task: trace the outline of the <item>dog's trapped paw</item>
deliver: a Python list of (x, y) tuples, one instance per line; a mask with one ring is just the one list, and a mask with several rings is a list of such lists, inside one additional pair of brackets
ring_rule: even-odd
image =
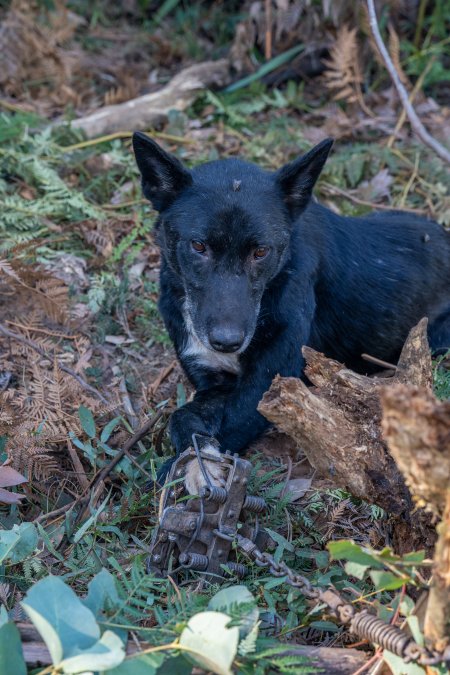
[[(211, 484), (218, 487), (224, 487), (226, 483), (226, 475), (224, 463), (221, 460), (221, 454), (219, 448), (211, 443), (203, 446), (201, 450), (202, 456), (209, 455), (217, 459), (210, 461), (203, 458), (203, 465), (209, 477)], [(200, 467), (198, 459), (194, 457), (187, 466), (185, 477), (185, 485), (186, 489), (190, 494), (199, 495), (202, 487), (208, 484)]]

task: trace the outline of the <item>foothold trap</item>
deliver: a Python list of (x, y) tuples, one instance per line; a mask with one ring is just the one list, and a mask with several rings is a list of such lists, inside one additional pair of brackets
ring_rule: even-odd
[[(249, 461), (226, 453), (216, 457), (202, 452), (193, 438), (195, 447), (186, 451), (178, 457), (172, 466), (161, 498), (159, 524), (154, 531), (148, 563), (148, 571), (164, 576), (189, 569), (220, 576), (235, 575), (241, 578), (247, 573), (247, 566), (237, 562), (233, 542), (236, 532), (252, 541), (263, 550), (269, 538), (258, 526), (258, 515), (266, 509), (265, 499), (247, 494), (247, 486), (252, 466)], [(187, 466), (195, 458), (199, 460), (200, 468), (207, 483), (202, 489), (199, 496), (190, 495), (185, 488), (184, 482)], [(212, 485), (204, 464), (204, 460), (221, 462), (225, 478), (224, 488)]]

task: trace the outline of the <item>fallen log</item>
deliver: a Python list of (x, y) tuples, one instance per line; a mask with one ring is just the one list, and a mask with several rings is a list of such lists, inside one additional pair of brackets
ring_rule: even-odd
[(307, 347), (302, 349), (306, 362), (306, 375), (315, 388), (307, 387), (300, 379), (276, 377), (257, 409), (280, 430), (293, 438), (303, 450), (311, 465), (336, 485), (347, 490), (353, 495), (380, 506), (392, 515), (394, 549), (400, 553), (423, 547), (430, 549), (436, 539), (430, 517), (421, 510), (414, 510), (414, 504), (404, 478), (388, 449), (382, 434), (381, 424), (382, 412), (380, 396), (384, 389), (405, 382), (430, 390), (432, 379), (432, 364), (427, 339), (427, 320), (423, 319), (410, 333), (403, 348), (394, 376), (388, 379), (368, 377), (352, 372), (342, 365)]
[(214, 61), (209, 61), (193, 65), (184, 69), (171, 79), (168, 84), (158, 91), (135, 98), (124, 103), (103, 107), (89, 115), (71, 121), (71, 127), (83, 130), (88, 138), (129, 130), (142, 130), (159, 127), (166, 121), (170, 110), (185, 110), (195, 99), (201, 91), (210, 88), (221, 88), (227, 85), (231, 80), (229, 60), (225, 59)]
[[(285, 655), (301, 656), (305, 657), (305, 665), (309, 665), (329, 675), (350, 675), (364, 665), (367, 661), (367, 653), (351, 648), (347, 649), (297, 645), (287, 650)], [(29, 667), (48, 666), (51, 662), (49, 651), (34, 626), (26, 623), (17, 623), (21, 638), (24, 658)], [(128, 640), (126, 652), (129, 657), (151, 646), (144, 642), (137, 646), (135, 642)]]

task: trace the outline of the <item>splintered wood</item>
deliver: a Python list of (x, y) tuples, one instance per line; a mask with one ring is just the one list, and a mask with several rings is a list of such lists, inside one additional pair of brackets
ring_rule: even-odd
[(397, 384), (385, 389), (381, 395), (383, 411), (382, 429), (390, 450), (417, 504), (424, 505), (442, 518), (437, 528), (438, 537), (434, 557), (433, 577), (431, 583), (424, 625), (424, 634), (437, 650), (443, 650), (450, 642), (450, 401), (438, 401), (428, 389)]
[[(425, 635), (431, 644), (441, 649), (450, 643), (450, 401), (438, 401), (432, 392), (432, 363), (427, 338), (427, 320), (423, 319), (409, 334), (392, 378), (370, 378), (354, 373), (340, 364), (309, 348), (303, 348), (306, 365), (306, 375), (315, 387), (309, 389), (300, 379), (276, 377), (257, 409), (279, 429), (293, 438), (303, 450), (312, 466), (339, 486), (356, 496), (383, 507), (391, 517), (394, 549), (401, 554), (419, 548), (431, 549), (436, 542), (433, 573), (425, 619)], [(437, 544), (434, 522), (441, 517)]]
[(300, 379), (277, 377), (259, 405), (258, 410), (282, 431), (294, 438), (305, 453), (312, 466), (338, 486), (344, 488), (354, 495), (384, 508), (393, 518), (394, 546), (400, 552), (423, 546), (431, 547), (435, 536), (434, 529), (429, 525), (430, 518), (421, 511), (414, 511), (414, 504), (403, 475), (389, 450), (383, 435), (381, 423), (382, 415), (381, 395), (384, 391), (407, 383), (431, 393), (432, 365), (427, 340), (427, 322), (425, 318), (411, 331), (405, 344), (394, 376), (390, 378), (370, 378), (350, 371), (342, 365), (309, 348), (304, 347), (303, 352), (306, 362), (306, 375), (315, 388), (307, 387)]

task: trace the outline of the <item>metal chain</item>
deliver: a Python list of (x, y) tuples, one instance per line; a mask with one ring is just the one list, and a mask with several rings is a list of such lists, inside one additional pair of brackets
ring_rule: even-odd
[(450, 654), (448, 648), (445, 653), (433, 652), (419, 645), (408, 635), (397, 627), (387, 623), (365, 610), (357, 612), (353, 605), (341, 597), (339, 593), (334, 589), (323, 590), (312, 585), (306, 577), (294, 571), (283, 561), (276, 561), (273, 555), (268, 552), (262, 552), (253, 541), (237, 533), (232, 539), (236, 542), (237, 548), (260, 567), (268, 568), (269, 573), (275, 577), (286, 577), (285, 583), (300, 590), (306, 598), (319, 601), (327, 606), (330, 615), (334, 617), (343, 625), (349, 625), (350, 631), (361, 639), (366, 639), (393, 653), (402, 658), (406, 663), (413, 662), (423, 665), (437, 665), (443, 663), (450, 665)]

